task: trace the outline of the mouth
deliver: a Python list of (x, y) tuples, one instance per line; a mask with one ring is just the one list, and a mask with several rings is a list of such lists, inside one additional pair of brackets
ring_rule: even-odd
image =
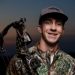
[(51, 38), (56, 38), (58, 34), (56, 33), (48, 32), (48, 37)]
[(52, 35), (55, 36), (59, 34), (55, 33), (48, 32), (49, 35)]

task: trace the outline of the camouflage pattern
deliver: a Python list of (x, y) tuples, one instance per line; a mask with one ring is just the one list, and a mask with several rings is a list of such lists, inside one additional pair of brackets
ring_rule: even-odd
[[(37, 47), (38, 46), (34, 46), (28, 49), (30, 55), (29, 56), (25, 56), (25, 58), (23, 55), (23, 59), (24, 58), (23, 60), (22, 58), (17, 56), (16, 54), (14, 57), (15, 58), (12, 58), (9, 65), (7, 69), (7, 75), (75, 75), (75, 59), (61, 50), (58, 49), (56, 53), (54, 55), (52, 63), (51, 62), (50, 57), (51, 55), (49, 51), (45, 52), (41, 52)], [(25, 62), (24, 60), (25, 59)]]

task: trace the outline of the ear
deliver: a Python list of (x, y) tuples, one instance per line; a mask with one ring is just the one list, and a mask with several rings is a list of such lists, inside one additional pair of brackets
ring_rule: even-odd
[(65, 27), (63, 27), (63, 32), (62, 33), (64, 34)]
[(62, 31), (62, 37), (64, 34), (64, 28)]
[(42, 33), (42, 30), (40, 26), (37, 26), (37, 29), (39, 33)]

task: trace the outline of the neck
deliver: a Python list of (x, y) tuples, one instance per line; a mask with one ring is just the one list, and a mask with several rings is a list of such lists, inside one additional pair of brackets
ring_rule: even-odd
[(55, 53), (56, 52), (58, 48), (58, 44), (48, 44), (43, 40), (41, 39), (38, 45), (38, 47), (41, 51), (45, 52), (49, 50), (51, 53)]

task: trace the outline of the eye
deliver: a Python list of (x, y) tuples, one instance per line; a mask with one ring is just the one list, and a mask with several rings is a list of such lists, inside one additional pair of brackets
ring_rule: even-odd
[(61, 22), (57, 22), (57, 25), (62, 26), (62, 23)]
[(53, 22), (49, 21), (44, 21), (44, 24), (51, 24)]
[(45, 21), (44, 24), (49, 24), (49, 21)]
[(60, 23), (58, 23), (58, 25), (63, 25)]

